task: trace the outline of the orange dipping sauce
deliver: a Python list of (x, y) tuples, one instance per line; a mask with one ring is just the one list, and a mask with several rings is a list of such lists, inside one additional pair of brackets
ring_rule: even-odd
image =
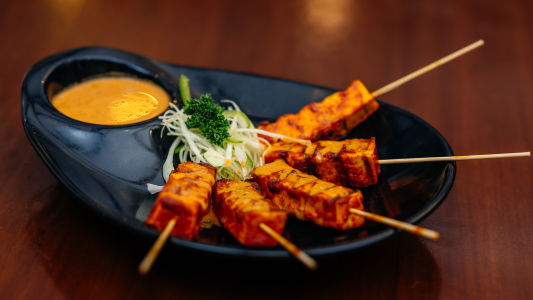
[(102, 77), (85, 81), (68, 87), (55, 95), (51, 101), (52, 105), (63, 114), (73, 119), (88, 123), (104, 125), (118, 125), (138, 123), (158, 116), (168, 108), (170, 98), (164, 89), (149, 80), (145, 80), (129, 77)]

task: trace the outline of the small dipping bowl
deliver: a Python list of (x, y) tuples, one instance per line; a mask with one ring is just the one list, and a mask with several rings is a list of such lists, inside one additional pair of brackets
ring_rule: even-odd
[(163, 184), (161, 173), (162, 150), (155, 140), (159, 139), (160, 123), (157, 117), (137, 123), (122, 125), (102, 125), (87, 123), (75, 120), (61, 113), (52, 105), (51, 100), (56, 94), (65, 88), (89, 79), (109, 76), (130, 77), (150, 81), (164, 89), (171, 99), (178, 99), (178, 78), (167, 72), (164, 65), (156, 61), (130, 53), (112, 49), (92, 47), (77, 49), (57, 54), (44, 59), (32, 67), (26, 75), (23, 83), (21, 101), (23, 123), (27, 137), (50, 170), (62, 182), (78, 197), (101, 214), (102, 212), (120, 223), (128, 223), (139, 229), (145, 226), (134, 217), (140, 201), (146, 197), (146, 183)]

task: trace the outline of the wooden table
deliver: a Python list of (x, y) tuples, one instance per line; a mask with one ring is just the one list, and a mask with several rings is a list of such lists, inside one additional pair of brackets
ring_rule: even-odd
[(0, 298), (58, 299), (159, 298), (284, 298), (479, 299), (524, 299), (533, 297), (533, 170), (532, 158), (460, 162), (454, 186), (442, 205), (421, 224), (442, 233), (439, 242), (429, 241), (403, 233), (368, 248), (320, 261), (320, 269), (311, 273), (296, 263), (266, 263), (202, 257), (187, 251), (165, 251), (148, 277), (139, 276), (135, 269), (150, 245), (98, 216), (74, 197), (47, 169), (25, 137), (20, 118), (20, 87), (25, 72), (37, 61), (56, 52), (80, 46), (95, 45), (114, 47), (172, 63), (257, 73), (342, 89), (353, 79), (362, 79), (370, 89), (375, 89), (409, 72), (480, 38), (486, 41), (485, 46), (382, 97), (385, 101), (417, 114), (439, 130), (458, 154), (529, 151), (533, 147), (533, 4), (529, 1), (359, 1), (136, 1), (35, 0), (2, 2), (0, 13), (0, 89), (1, 95), (0, 146)]

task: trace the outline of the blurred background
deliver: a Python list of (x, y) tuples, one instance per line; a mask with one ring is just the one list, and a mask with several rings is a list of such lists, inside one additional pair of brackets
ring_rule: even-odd
[(528, 0), (492, 1), (365, 1), (361, 0), (183, 1), (20, 0), (0, 2), (0, 108), (1, 168), (0, 215), (0, 298), (92, 299), (165, 297), (171, 298), (290, 298), (473, 299), (525, 299), (533, 296), (530, 278), (533, 265), (527, 258), (531, 256), (533, 178), (531, 159), (468, 162), (459, 164), (455, 185), (445, 201), (422, 225), (440, 231), (442, 238), (439, 242), (426, 241), (403, 233), (377, 245), (323, 261), (319, 270), (312, 274), (293, 262), (276, 264), (224, 261), (184, 252), (165, 252), (148, 277), (136, 275), (136, 267), (149, 245), (99, 217), (80, 203), (47, 169), (24, 136), (20, 116), (20, 89), (24, 74), (33, 64), (49, 55), (77, 47), (104, 46), (125, 50), (170, 63), (253, 73), (343, 89), (354, 79), (361, 79), (370, 90), (374, 90), (412, 71), (479, 39), (485, 39), (485, 46), (405, 85), (379, 99), (415, 113), (435, 127), (448, 141), (456, 154), (472, 154), (529, 151), (533, 142), (533, 103), (533, 2)]

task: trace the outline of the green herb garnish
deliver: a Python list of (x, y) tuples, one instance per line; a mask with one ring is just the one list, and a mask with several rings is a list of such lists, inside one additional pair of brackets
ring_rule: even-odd
[(182, 148), (184, 148), (185, 145), (183, 144), (181, 144), (175, 148), (174, 153), (174, 154), (178, 154)]
[(249, 166), (247, 167), (254, 168), (254, 164), (252, 160), (248, 154), (246, 154), (246, 164)]
[(188, 85), (189, 80), (185, 75), (181, 75), (179, 78), (179, 87), (180, 93), (184, 106), (187, 106), (191, 98), (190, 88), (189, 87), (189, 83)]
[(230, 124), (223, 115), (224, 109), (220, 106), (213, 103), (213, 100), (210, 94), (201, 95), (200, 99), (193, 98), (189, 99), (187, 104), (184, 108), (184, 114), (190, 115), (185, 124), (190, 129), (195, 128), (199, 129), (204, 137), (205, 136), (213, 145), (223, 146), (223, 141), (230, 136), (228, 131)]

